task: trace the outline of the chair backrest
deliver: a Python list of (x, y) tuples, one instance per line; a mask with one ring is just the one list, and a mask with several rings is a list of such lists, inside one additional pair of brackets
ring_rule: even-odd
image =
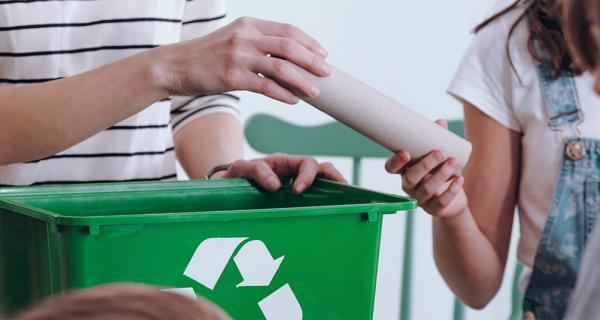
[[(284, 152), (282, 153), (322, 156), (366, 157), (383, 158), (390, 156), (390, 152), (352, 129), (339, 122), (331, 122), (314, 126), (303, 126), (292, 124), (267, 114), (259, 114), (251, 117), (246, 124), (245, 133), (249, 143), (255, 150), (264, 153)], [(449, 130), (460, 136), (464, 136), (463, 120), (448, 120)]]
[(248, 143), (257, 151), (267, 154), (278, 152), (299, 155), (352, 157), (353, 161), (353, 174), (352, 181), (354, 185), (360, 185), (360, 172), (361, 160), (366, 157), (377, 158), (385, 158), (391, 155), (389, 151), (373, 142), (346, 126), (338, 122), (332, 122), (315, 126), (299, 126), (266, 114), (259, 114), (250, 118), (246, 124), (245, 133)]
[(245, 133), (249, 144), (256, 150), (263, 153), (283, 152), (283, 153), (321, 156), (368, 157), (380, 158), (389, 156), (390, 152), (337, 121), (315, 126), (303, 126), (295, 125), (266, 114), (259, 114), (250, 118), (246, 124)]

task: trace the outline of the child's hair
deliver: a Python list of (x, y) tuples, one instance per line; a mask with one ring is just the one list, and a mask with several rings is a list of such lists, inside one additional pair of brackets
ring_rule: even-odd
[(598, 54), (598, 46), (591, 34), (590, 27), (592, 24), (600, 22), (600, 1), (562, 0), (562, 9), (564, 30), (568, 45), (576, 63), (584, 70), (591, 70), (595, 68), (597, 64)]
[(162, 291), (158, 289), (140, 285), (124, 284), (103, 286), (81, 291), (75, 291), (48, 298), (40, 304), (15, 316), (14, 319), (25, 320), (49, 320), (70, 319), (93, 320), (152, 320), (175, 319), (187, 319), (198, 320), (202, 319), (221, 320), (230, 319), (228, 315), (218, 307), (204, 299), (194, 299), (174, 293)]
[[(556, 78), (563, 72), (570, 72), (578, 76), (582, 72), (573, 63), (566, 44), (561, 25), (561, 14), (560, 6), (556, 0), (515, 0), (511, 5), (487, 19), (476, 27), (474, 31), (476, 33), (497, 19), (521, 6), (526, 6), (525, 11), (510, 28), (506, 48), (506, 53), (512, 68), (516, 72), (510, 53), (509, 47), (510, 39), (520, 22), (525, 19), (528, 24), (530, 32), (528, 40), (528, 49), (533, 58), (539, 62), (549, 62), (552, 71), (551, 78)], [(543, 50), (544, 56), (541, 55), (539, 49)]]

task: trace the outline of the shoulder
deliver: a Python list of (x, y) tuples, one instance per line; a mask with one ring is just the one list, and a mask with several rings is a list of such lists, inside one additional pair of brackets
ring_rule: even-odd
[[(471, 47), (487, 53), (496, 52), (500, 52), (505, 55), (508, 47), (511, 53), (517, 52), (527, 51), (527, 43), (529, 36), (529, 29), (524, 17), (524, 7), (517, 7), (492, 21), (476, 33)], [(491, 17), (507, 7), (498, 5), (496, 9), (488, 16)], [(507, 1), (500, 1), (501, 4)]]
[[(517, 8), (497, 18), (476, 33), (472, 42), (463, 56), (448, 90), (449, 93), (463, 102), (467, 101), (506, 127), (518, 131), (522, 130), (513, 107), (519, 104), (519, 95), (524, 88), (519, 78), (524, 78), (535, 81), (535, 68), (528, 53), (527, 46), (529, 31), (526, 22), (520, 18), (524, 12), (524, 8)], [(503, 5), (494, 10), (490, 17), (503, 10), (508, 5)]]

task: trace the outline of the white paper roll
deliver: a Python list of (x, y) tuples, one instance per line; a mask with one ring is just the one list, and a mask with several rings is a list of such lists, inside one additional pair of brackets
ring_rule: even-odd
[(298, 71), (311, 80), (321, 91), (320, 96), (315, 99), (300, 97), (305, 101), (318, 109), (350, 127), (384, 147), (393, 152), (404, 150), (408, 151), (413, 159), (419, 159), (434, 150), (441, 150), (446, 157), (454, 157), (464, 166), (468, 161), (472, 148), (469, 142), (420, 115), (342, 71), (332, 65), (332, 74), (327, 77), (318, 77), (298, 67)]

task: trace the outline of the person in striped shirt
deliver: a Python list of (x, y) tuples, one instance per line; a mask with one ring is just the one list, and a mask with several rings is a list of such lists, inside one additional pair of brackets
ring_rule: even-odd
[(302, 192), (318, 176), (340, 181), (346, 181), (331, 164), (319, 164), (313, 158), (276, 155), (253, 161), (242, 160), (242, 131), (237, 109), (238, 98), (227, 91), (250, 90), (290, 104), (298, 102), (297, 94), (314, 97), (319, 93), (312, 83), (294, 70), (291, 65), (296, 64), (319, 76), (327, 76), (331, 70), (325, 60), (327, 53), (317, 41), (291, 25), (242, 17), (225, 27), (225, 0), (2, 0), (0, 7), (0, 186), (63, 184), (67, 183), (171, 180), (176, 178), (175, 163), (177, 158), (191, 178), (203, 178), (209, 171), (214, 178), (250, 177), (270, 191), (281, 187), (277, 175), (298, 176), (294, 186), (296, 192)]

